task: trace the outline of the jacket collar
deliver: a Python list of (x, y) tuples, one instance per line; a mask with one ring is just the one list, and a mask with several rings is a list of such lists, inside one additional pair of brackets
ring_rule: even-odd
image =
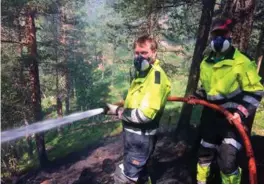
[[(231, 47), (227, 53), (223, 57), (219, 62), (225, 60), (234, 60), (235, 49), (232, 45)], [(209, 55), (205, 60), (206, 62), (211, 63), (215, 63), (215, 57), (216, 53), (212, 51)]]

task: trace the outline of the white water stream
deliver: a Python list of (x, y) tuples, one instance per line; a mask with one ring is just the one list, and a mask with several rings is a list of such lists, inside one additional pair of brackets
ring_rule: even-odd
[(74, 113), (70, 115), (61, 118), (45, 120), (46, 121), (41, 121), (31, 124), (27, 126), (23, 126), (19, 128), (16, 128), (9, 130), (1, 132), (1, 143), (2, 143), (20, 138), (26, 136), (45, 131), (64, 125), (86, 118), (87, 118), (100, 114), (104, 112), (104, 108), (99, 108), (97, 109), (89, 110), (84, 112)]

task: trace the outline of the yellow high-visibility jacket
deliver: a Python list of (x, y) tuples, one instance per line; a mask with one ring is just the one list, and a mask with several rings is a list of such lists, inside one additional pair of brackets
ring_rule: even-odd
[(256, 64), (238, 50), (233, 47), (230, 52), (220, 61), (214, 63), (214, 58), (212, 55), (205, 58), (202, 62), (200, 66), (200, 80), (206, 94), (206, 99), (210, 101), (214, 101), (226, 108), (235, 109), (239, 111), (246, 117), (252, 112), (254, 108), (257, 108), (260, 102), (263, 95), (264, 90), (263, 86), (260, 82), (261, 78), (257, 73)]
[(163, 110), (165, 106), (168, 96), (171, 90), (171, 85), (170, 81), (165, 73), (159, 64), (159, 60), (156, 60), (152, 66), (149, 71), (142, 75), (138, 74), (136, 78), (132, 82), (125, 100), (124, 106), (125, 110), (123, 114), (123, 120), (131, 126), (141, 124), (150, 125), (150, 127), (153, 127), (152, 121), (157, 122), (157, 118)]

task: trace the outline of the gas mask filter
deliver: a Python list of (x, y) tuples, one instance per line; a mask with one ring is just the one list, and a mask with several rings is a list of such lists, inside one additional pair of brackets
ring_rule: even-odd
[(224, 52), (230, 47), (231, 43), (231, 38), (226, 38), (222, 36), (218, 36), (214, 38), (211, 42), (211, 44), (210, 44), (213, 51), (221, 53), (222, 52)]
[(147, 70), (150, 66), (150, 58), (144, 58), (144, 57), (140, 55), (136, 57), (135, 56), (134, 62), (134, 66), (137, 71), (143, 71)]

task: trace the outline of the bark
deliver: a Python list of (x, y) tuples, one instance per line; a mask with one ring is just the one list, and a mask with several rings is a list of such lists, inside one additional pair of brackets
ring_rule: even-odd
[[(62, 106), (62, 102), (60, 97), (59, 96), (58, 94), (57, 99), (57, 113), (58, 117), (61, 117), (59, 118), (63, 117)], [(62, 134), (61, 129), (61, 127), (59, 127), (58, 126), (57, 131), (60, 136)]]
[[(27, 148), (27, 152), (31, 159), (33, 159), (33, 147), (32, 138), (31, 140), (32, 136), (27, 134), (26, 136), (27, 146), (28, 144)], [(26, 118), (26, 117), (25, 115), (24, 122), (25, 126), (28, 126), (29, 124)]]
[(262, 59), (260, 63), (259, 74), (262, 78), (261, 81), (261, 82), (264, 86), (264, 58), (262, 54)]
[(152, 36), (153, 36), (154, 27), (155, 21), (154, 23), (155, 19), (154, 21), (155, 17), (155, 13), (153, 11), (153, 2), (151, 1), (149, 1), (149, 11), (150, 11), (148, 16), (147, 17), (147, 33)]
[[(117, 57), (116, 55), (117, 45), (116, 39), (114, 39), (113, 44), (113, 51), (111, 52), (113, 52), (112, 56), (113, 54), (113, 59), (112, 63), (114, 64)], [(112, 67), (111, 74), (111, 85), (113, 88), (114, 84), (114, 73), (115, 69), (113, 68)]]
[(227, 0), (227, 2), (222, 15), (223, 17), (227, 17), (232, 19), (234, 23), (234, 26), (232, 32), (232, 39), (233, 45), (241, 50), (241, 51), (246, 52), (248, 46), (250, 35), (252, 30), (253, 18), (255, 6), (255, 0)]
[(259, 38), (259, 41), (257, 45), (256, 54), (255, 58), (258, 65), (258, 70), (259, 74), (263, 79), (264, 77), (264, 66), (263, 62), (264, 46), (264, 26), (262, 26)]
[[(193, 94), (197, 87), (199, 78), (199, 70), (200, 64), (203, 58), (203, 51), (204, 51), (206, 47), (209, 34), (210, 27), (212, 20), (215, 2), (215, 0), (203, 0), (203, 7), (202, 14), (200, 20), (198, 31), (197, 35), (198, 35), (196, 42), (192, 61), (191, 68), (189, 74), (187, 87), (185, 92), (185, 96), (187, 96)], [(178, 123), (178, 128), (180, 129), (184, 127), (185, 125), (188, 126), (190, 122), (193, 106), (185, 103), (183, 106)]]
[(70, 82), (70, 78), (69, 69), (67, 65), (66, 69), (67, 67), (65, 75), (66, 91), (65, 106), (65, 111), (66, 115), (68, 115), (70, 111), (70, 87), (71, 89)]
[(1, 43), (7, 43), (14, 44), (25, 45), (27, 44), (19, 41), (7, 40), (1, 40)]
[[(246, 52), (248, 45), (250, 36), (252, 31), (253, 19), (255, 7), (255, 0), (227, 0), (222, 16), (227, 18), (231, 18), (233, 21), (232, 37), (232, 41), (233, 45), (241, 51)], [(250, 116), (250, 120), (248, 124), (249, 128), (249, 131), (251, 131), (252, 125), (254, 120), (255, 112), (254, 114)]]
[[(35, 21), (35, 12), (30, 10), (28, 11), (27, 28), (27, 38), (29, 53), (32, 59), (31, 58), (31, 63), (29, 67), (30, 84), (32, 93), (31, 96), (32, 108), (34, 121), (38, 121), (42, 120), (41, 99), (40, 89), (39, 74), (37, 56), (36, 32)], [(38, 153), (39, 162), (42, 167), (46, 165), (48, 161), (48, 160), (45, 147), (44, 134), (36, 134), (35, 137), (36, 141), (36, 145)]]
[(221, 2), (220, 3), (216, 3), (215, 9), (214, 12), (214, 16), (218, 16), (222, 14), (223, 10), (224, 6), (225, 8), (225, 2), (226, 4), (225, 0), (221, 0)]
[[(57, 66), (56, 68), (56, 88), (57, 94), (56, 92), (57, 100), (57, 113), (58, 117), (63, 117), (62, 104), (62, 98), (60, 94), (59, 83), (59, 71)], [(58, 58), (59, 57), (58, 50), (59, 35), (58, 30), (58, 26), (60, 22), (59, 21), (59, 15), (55, 14), (54, 16), (53, 14), (53, 24), (56, 25), (55, 31), (53, 36), (56, 43), (55, 46), (55, 61), (57, 65), (59, 63)], [(61, 127), (58, 127), (57, 130), (58, 134), (61, 135)], [(57, 9), (59, 9), (57, 4), (56, 3)]]
[(65, 87), (66, 91), (65, 102), (65, 114), (68, 115), (70, 111), (70, 94), (71, 90), (70, 77), (70, 70), (68, 64), (69, 60), (68, 58), (67, 43), (68, 43), (66, 39), (66, 30), (67, 26), (63, 26), (67, 24), (64, 23), (67, 22), (65, 12), (65, 11), (62, 7), (61, 12), (61, 16), (62, 34), (62, 44), (64, 49), (63, 50), (63, 54), (65, 66), (65, 71), (64, 69), (65, 77)]

